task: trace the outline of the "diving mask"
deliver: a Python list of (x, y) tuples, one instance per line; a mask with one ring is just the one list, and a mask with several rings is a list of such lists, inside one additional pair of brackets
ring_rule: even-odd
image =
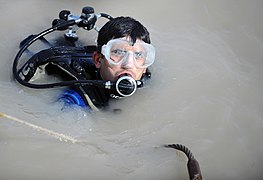
[(103, 54), (110, 64), (115, 65), (117, 65), (128, 62), (131, 57), (133, 60), (134, 65), (138, 68), (146, 68), (153, 64), (154, 63), (155, 55), (155, 48), (150, 44), (140, 41), (133, 44), (129, 41), (120, 38), (118, 39), (114, 39), (110, 40), (107, 44), (102, 46), (101, 53)]

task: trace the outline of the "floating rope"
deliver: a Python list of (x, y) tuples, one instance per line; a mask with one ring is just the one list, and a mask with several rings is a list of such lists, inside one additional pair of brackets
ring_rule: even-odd
[(38, 131), (40, 131), (48, 135), (55, 137), (55, 138), (60, 140), (61, 141), (69, 142), (74, 143), (79, 142), (78, 140), (74, 138), (61, 133), (56, 132), (52, 130), (46, 129), (48, 128), (41, 127), (39, 126), (25, 121), (9, 115), (2, 113), (0, 113), (0, 117), (4, 117), (8, 119), (19, 123), (25, 125), (34, 129)]
[(203, 179), (202, 176), (200, 167), (198, 162), (194, 157), (191, 151), (185, 146), (181, 144), (170, 144), (168, 145), (164, 145), (164, 147), (177, 149), (178, 150), (184, 152), (187, 157), (188, 157), (188, 161), (187, 165), (189, 177), (190, 180), (201, 180)]
[(170, 145), (165, 145), (165, 147), (172, 148), (176, 149), (185, 153), (185, 154), (188, 158), (189, 159), (194, 159), (194, 157), (191, 151), (185, 146), (181, 144), (168, 144)]

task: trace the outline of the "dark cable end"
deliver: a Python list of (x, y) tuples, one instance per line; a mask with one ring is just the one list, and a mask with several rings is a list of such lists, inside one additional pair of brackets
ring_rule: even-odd
[(194, 157), (190, 150), (188, 148), (181, 144), (168, 144), (163, 146), (167, 148), (172, 148), (176, 149), (185, 153), (185, 154), (188, 158), (187, 169), (188, 167), (188, 172), (190, 180), (202, 180), (202, 177), (200, 167), (198, 162)]
[(198, 162), (194, 157), (193, 159), (189, 159), (187, 164), (189, 176), (190, 180), (202, 180), (202, 177), (200, 167)]

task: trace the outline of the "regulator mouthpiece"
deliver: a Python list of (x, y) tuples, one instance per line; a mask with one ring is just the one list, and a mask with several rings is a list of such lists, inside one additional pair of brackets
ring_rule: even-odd
[(134, 94), (137, 88), (137, 83), (132, 77), (128, 76), (123, 76), (119, 78), (116, 83), (116, 89), (119, 94), (124, 97), (126, 97), (130, 96)]

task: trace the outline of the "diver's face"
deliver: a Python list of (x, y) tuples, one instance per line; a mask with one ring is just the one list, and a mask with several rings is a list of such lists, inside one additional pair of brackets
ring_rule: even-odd
[(108, 60), (104, 58), (101, 60), (100, 73), (101, 77), (105, 80), (116, 81), (119, 77), (127, 75), (130, 76), (136, 80), (140, 80), (142, 76), (143, 72), (144, 74), (146, 70), (146, 68), (137, 68), (132, 61), (132, 60), (127, 61), (129, 62), (118, 64), (120, 65), (112, 65), (107, 61)]
[[(126, 60), (121, 63), (117, 64), (113, 64), (108, 61), (101, 53), (99, 59), (95, 54), (94, 58), (94, 62), (96, 66), (96, 67), (100, 69), (100, 74), (103, 79), (104, 80), (115, 81), (120, 77), (127, 75), (130, 76), (136, 80), (140, 80), (144, 72), (145, 73), (146, 72), (146, 68), (140, 68), (134, 64), (134, 58), (132, 55), (128, 56)], [(135, 42), (139, 42), (142, 40), (138, 40)]]

